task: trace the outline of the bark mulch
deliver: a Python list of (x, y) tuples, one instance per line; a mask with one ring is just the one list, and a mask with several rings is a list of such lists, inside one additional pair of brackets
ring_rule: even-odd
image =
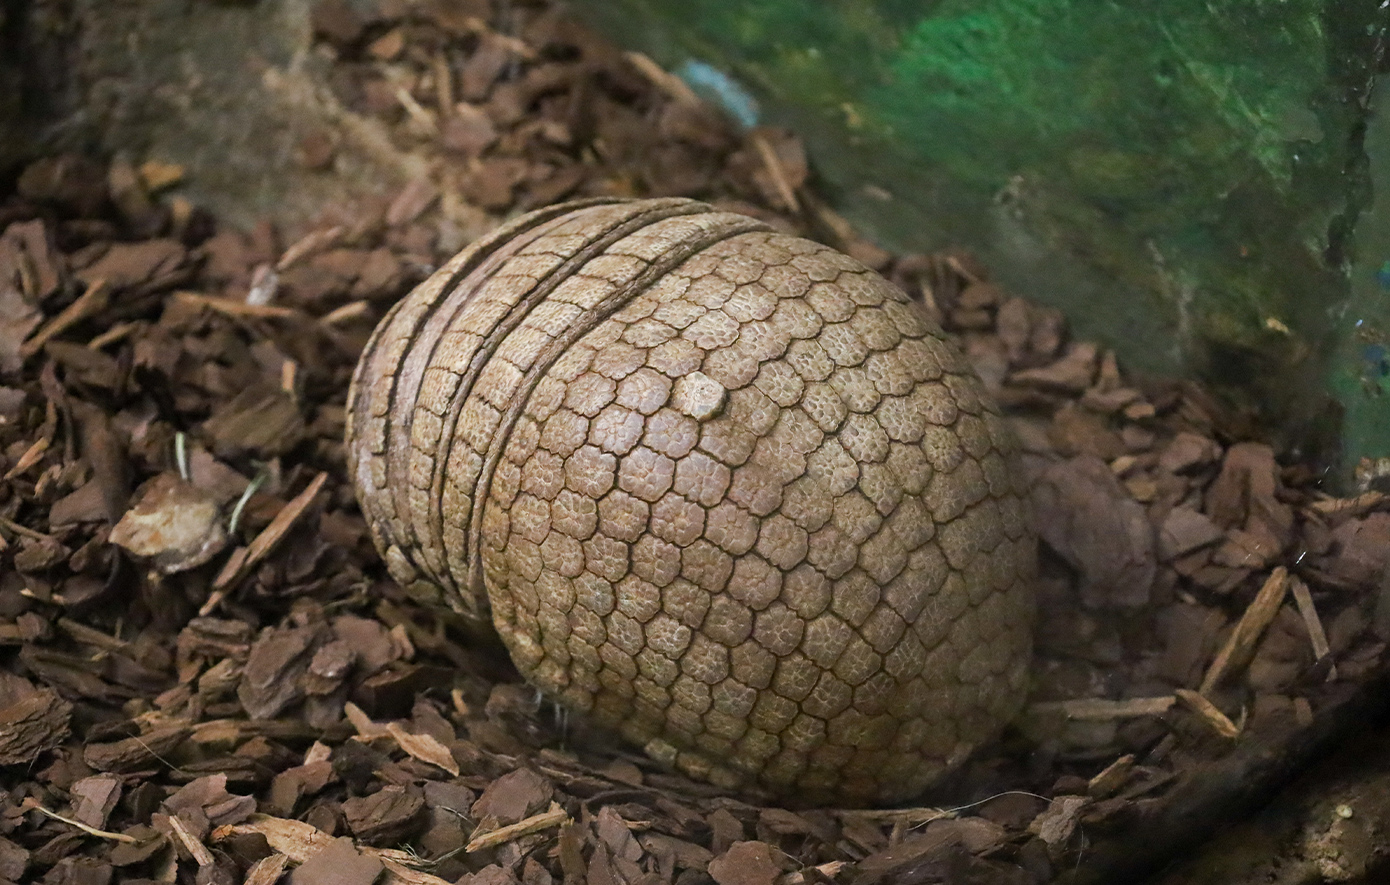
[[(1062, 315), (1001, 287), (965, 252), (894, 256), (864, 241), (817, 199), (798, 138), (780, 129), (737, 131), (646, 58), (616, 51), (546, 5), (509, 4), (504, 22), (484, 2), (380, 3), (371, 17), (338, 0), (314, 7), (319, 49), (333, 57), (332, 88), (346, 109), (387, 122), (399, 144), (430, 158), (429, 173), (378, 204), (325, 207), (323, 222), (304, 231), (227, 229), (179, 195), (180, 168), (61, 154), (36, 160), (0, 188), (0, 882), (344, 883), (795, 885), (814, 883), (1047, 882), (1150, 862), (1209, 820), (1217, 803), (1295, 765), (1364, 705), (1385, 671), (1390, 615), (1382, 584), (1390, 538), (1390, 496), (1376, 489), (1343, 499), (1321, 492), (1318, 471), (1272, 449), (1254, 422), (1189, 382), (1132, 377), (1102, 345), (1071, 339)], [(345, 477), (342, 436), (348, 376), (369, 331), (389, 306), (461, 244), (460, 205), (483, 225), (530, 207), (583, 194), (689, 194), (847, 250), (925, 300), (1009, 410), (1024, 443), (1044, 547), (1035, 695), (1018, 725), (917, 807), (874, 810), (786, 809), (685, 781), (558, 714), (521, 683), (498, 646), (461, 632), (436, 600), (410, 598), (385, 575)], [(300, 146), (306, 171), (334, 163), (334, 133), (315, 133)]]

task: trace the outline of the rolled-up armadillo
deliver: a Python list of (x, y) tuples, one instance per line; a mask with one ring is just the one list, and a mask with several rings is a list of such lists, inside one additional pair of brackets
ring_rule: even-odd
[(682, 772), (730, 788), (752, 783), (798, 801), (861, 804), (910, 798), (998, 732), (1023, 703), (1030, 650), (1035, 552), (1006, 425), (958, 350), (906, 295), (860, 263), (825, 246), (772, 231), (759, 221), (684, 199), (599, 200), (554, 206), (523, 216), (463, 251), (396, 306), (378, 327), (360, 360), (349, 399), (348, 448), (361, 507), (394, 578), (438, 586), (472, 622), (497, 631), (523, 675), (556, 702), (611, 729)]

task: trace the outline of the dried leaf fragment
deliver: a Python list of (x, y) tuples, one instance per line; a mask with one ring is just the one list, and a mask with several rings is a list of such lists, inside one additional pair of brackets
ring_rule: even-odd
[(110, 541), (137, 557), (150, 560), (164, 574), (172, 574), (194, 568), (207, 562), (225, 547), (228, 540), (217, 501), (211, 494), (184, 480), (176, 474), (167, 472), (158, 475), (145, 486), (138, 500), (120, 519), (110, 533)]
[[(217, 828), (210, 834), (209, 841), (217, 843), (237, 835), (258, 834), (264, 836), (272, 849), (288, 858), (292, 862), (302, 864), (318, 853), (328, 848), (337, 840), (310, 824), (299, 821), (262, 815), (254, 815), (245, 823)], [(356, 846), (362, 855), (380, 860), (387, 871), (379, 881), (379, 885), (450, 885), (445, 879), (408, 868), (410, 855), (402, 851)]]
[(386, 731), (407, 754), (419, 760), (440, 768), (456, 777), (460, 774), (460, 767), (448, 748), (431, 735), (410, 733), (397, 723), (392, 722), (386, 726)]

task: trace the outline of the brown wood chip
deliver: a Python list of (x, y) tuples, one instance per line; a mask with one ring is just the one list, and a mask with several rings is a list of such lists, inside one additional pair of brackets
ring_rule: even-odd
[(408, 840), (423, 822), (424, 803), (422, 794), (415, 788), (390, 785), (366, 796), (349, 798), (342, 804), (343, 812), (349, 828), (358, 839), (372, 844), (393, 844)]
[(1068, 841), (1076, 829), (1080, 814), (1090, 800), (1083, 796), (1069, 795), (1059, 795), (1051, 800), (1049, 807), (1035, 818), (1028, 829), (1050, 846), (1060, 846)]
[(1237, 624), (1224, 646), (1213, 661), (1203, 678), (1199, 692), (1205, 696), (1224, 679), (1237, 674), (1248, 662), (1260, 637), (1283, 603), (1288, 587), (1288, 571), (1281, 565), (1271, 573)]
[(169, 764), (165, 757), (192, 733), (192, 728), (185, 726), (165, 726), (141, 735), (107, 743), (92, 743), (87, 745), (83, 757), (86, 764), (99, 771), (131, 771), (148, 766)]
[(1042, 540), (1082, 573), (1082, 597), (1088, 607), (1131, 607), (1146, 604), (1157, 570), (1153, 528), (1142, 506), (1133, 500), (1119, 483), (1103, 460), (1091, 454), (1053, 463), (1042, 470), (1032, 491)]
[(710, 861), (708, 872), (718, 885), (773, 885), (782, 872), (781, 867), (773, 861), (772, 850), (766, 843), (758, 841), (734, 842), (725, 852)]
[(319, 473), (302, 492), (284, 506), (270, 523), (251, 543), (235, 568), (229, 572), (225, 567), (213, 584), (213, 590), (225, 590), (233, 586), (271, 554), (302, 516), (326, 482), (328, 477), (326, 473)]
[(20, 351), (23, 358), (27, 359), (42, 350), (47, 343), (71, 327), (98, 314), (106, 308), (109, 302), (110, 288), (105, 278), (96, 278), (79, 297), (36, 331), (24, 344)]
[(523, 768), (508, 773), (493, 781), (478, 799), (471, 810), (478, 820), (491, 819), (505, 825), (516, 823), (550, 804), (553, 794), (553, 786), (547, 779), (528, 769)]
[(351, 839), (342, 837), (333, 840), (321, 850), (313, 854), (292, 872), (289, 879), (290, 885), (373, 885), (385, 867), (380, 859), (364, 855), (356, 847)]
[(1175, 699), (1171, 696), (1122, 700), (1083, 699), (1049, 702), (1038, 702), (1029, 706), (1029, 712), (1035, 715), (1049, 715), (1062, 714), (1068, 718), (1082, 720), (1099, 720), (1158, 715), (1165, 713), (1173, 706)]
[(568, 815), (560, 806), (552, 802), (551, 807), (546, 811), (526, 818), (515, 823), (482, 833), (476, 833), (471, 837), (464, 850), (469, 853), (501, 845), (529, 834), (560, 826), (570, 819)]
[(59, 745), (68, 736), (72, 705), (47, 688), (41, 688), (0, 709), (0, 765), (29, 765), (35, 762), (40, 754)]
[(1223, 737), (1232, 739), (1240, 735), (1240, 729), (1235, 723), (1205, 697), (1200, 693), (1187, 689), (1178, 689), (1175, 693), (1179, 701), (1195, 713), (1217, 733)]
[[(1307, 585), (1298, 576), (1290, 576), (1289, 583), (1296, 605), (1307, 629), (1315, 661), (1321, 661), (1330, 654), (1330, 648), (1324, 628)], [(1326, 681), (1336, 680), (1337, 672), (1335, 664), (1329, 664)]]

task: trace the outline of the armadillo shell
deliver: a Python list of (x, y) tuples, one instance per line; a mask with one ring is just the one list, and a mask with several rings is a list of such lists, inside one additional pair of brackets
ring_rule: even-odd
[(684, 772), (726, 787), (755, 784), (798, 801), (855, 804), (909, 798), (962, 760), (1013, 716), (1023, 700), (1030, 643), (1035, 542), (1027, 524), (1008, 429), (960, 354), (902, 292), (851, 258), (748, 218), (685, 199), (598, 200), (559, 205), (525, 215), (466, 249), (398, 304), (382, 321), (362, 354), (349, 396), (348, 452), (362, 510), (393, 577), (417, 589), (437, 588), (472, 624), (495, 627), (522, 673), (556, 701), (610, 728)]

